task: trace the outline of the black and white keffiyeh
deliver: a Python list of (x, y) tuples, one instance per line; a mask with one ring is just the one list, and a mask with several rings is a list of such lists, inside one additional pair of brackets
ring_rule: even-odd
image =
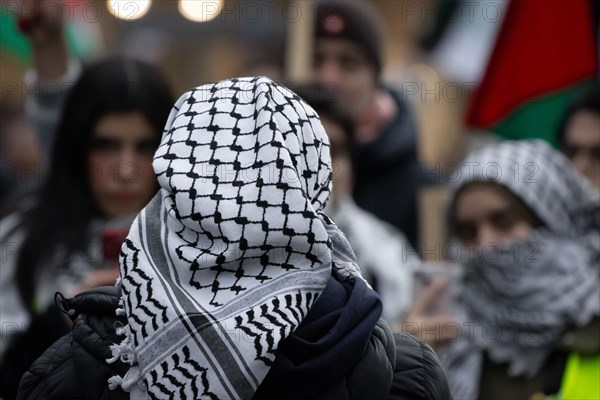
[[(114, 356), (132, 364), (127, 376), (112, 378), (110, 384), (129, 390), (139, 383), (150, 398), (250, 399), (272, 365), (279, 343), (298, 327), (327, 283), (332, 271), (332, 245), (321, 210), (327, 201), (331, 184), (331, 166), (328, 140), (316, 113), (295, 94), (265, 78), (239, 78), (199, 87), (182, 96), (172, 110), (153, 163), (160, 187), (159, 193), (137, 217), (122, 248), (121, 261), (121, 282), (123, 294), (123, 310), (129, 324), (118, 331), (127, 337), (123, 343), (114, 346)], [(352, 263), (337, 265), (339, 276), (358, 276), (359, 272)]]
[(568, 160), (543, 140), (503, 141), (473, 152), (465, 159), (457, 173), (457, 179), (452, 182), (451, 190), (454, 194), (463, 186), (472, 181), (494, 182), (505, 187), (523, 201), (541, 220), (548, 229), (555, 234), (567, 237), (573, 237), (588, 229), (591, 223), (599, 224), (593, 218), (600, 202), (597, 190), (573, 168)]
[(454, 187), (454, 193), (467, 183), (476, 181), (495, 182), (507, 188), (524, 202), (542, 220), (544, 227), (519, 240), (497, 244), (477, 253), (466, 262), (464, 282), (460, 290), (458, 317), (464, 328), (459, 339), (439, 353), (446, 372), (453, 397), (461, 400), (478, 398), (480, 375), (484, 352), (496, 363), (507, 363), (508, 375), (531, 377), (538, 372), (557, 341), (566, 329), (583, 326), (600, 313), (599, 263), (600, 259), (600, 197), (590, 184), (572, 168), (567, 159), (541, 140), (502, 142), (473, 153), (463, 162), (459, 180)]

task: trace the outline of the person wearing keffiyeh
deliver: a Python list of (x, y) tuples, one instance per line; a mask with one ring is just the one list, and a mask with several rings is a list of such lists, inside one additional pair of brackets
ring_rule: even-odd
[(172, 110), (153, 164), (161, 189), (136, 218), (121, 249), (121, 277), (117, 285), (79, 294), (73, 299), (59, 299), (59, 304), (74, 321), (73, 331), (46, 350), (23, 377), (18, 398), (202, 399), (285, 400), (302, 399), (352, 400), (449, 399), (448, 386), (437, 357), (428, 346), (407, 334), (393, 334), (382, 317), (381, 299), (363, 279), (350, 245), (334, 223), (322, 212), (329, 195), (332, 178), (328, 139), (316, 113), (293, 92), (263, 77), (233, 79), (199, 87), (181, 96)]
[[(116, 348), (115, 356), (131, 360), (132, 366), (124, 380), (114, 379), (127, 390), (135, 381), (152, 399), (174, 393), (196, 398), (200, 395), (217, 398), (251, 398), (273, 364), (279, 344), (297, 328), (329, 284), (360, 296), (369, 304), (364, 310), (365, 323), (372, 329), (381, 314), (381, 302), (362, 280), (349, 247), (333, 249), (334, 234), (344, 244), (343, 237), (320, 211), (327, 201), (331, 184), (331, 167), (327, 137), (316, 114), (291, 92), (264, 79), (236, 79), (198, 88), (182, 96), (176, 104), (167, 122), (164, 135), (153, 163), (160, 186), (159, 193), (138, 216), (122, 248), (121, 277), (123, 309), (129, 323), (123, 330), (127, 339)], [(360, 339), (368, 341), (369, 333)]]
[[(591, 185), (570, 166), (568, 160), (542, 140), (498, 143), (470, 154), (457, 172), (458, 179), (454, 183), (449, 210), (450, 223), (454, 237), (460, 241), (468, 257), (464, 257), (464, 276), (456, 311), (461, 330), (458, 339), (439, 352), (454, 399), (473, 399), (538, 398), (559, 393), (567, 398), (575, 390), (597, 390), (600, 354), (598, 318), (600, 314), (599, 260), (600, 256), (600, 198)], [(585, 378), (581, 369), (585, 362), (585, 370), (592, 375), (592, 380)]]

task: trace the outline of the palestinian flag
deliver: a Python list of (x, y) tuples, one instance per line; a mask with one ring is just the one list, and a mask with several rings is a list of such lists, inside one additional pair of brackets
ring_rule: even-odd
[(483, 79), (476, 89), (467, 116), (468, 126), (490, 130), (503, 137), (511, 139), (542, 138), (554, 144), (557, 127), (568, 104), (598, 80), (598, 44), (596, 40), (597, 29), (595, 25), (591, 0), (513, 0), (509, 4)]

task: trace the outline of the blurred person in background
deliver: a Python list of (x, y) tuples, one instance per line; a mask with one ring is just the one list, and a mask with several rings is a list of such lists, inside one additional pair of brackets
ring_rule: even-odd
[(463, 248), (464, 273), (456, 313), (460, 334), (457, 339), (439, 351), (454, 397), (458, 399), (540, 399), (559, 393), (559, 398), (572, 399), (593, 398), (599, 393), (600, 355), (600, 289), (599, 285), (600, 233), (600, 197), (591, 185), (569, 164), (568, 160), (541, 140), (497, 143), (472, 153), (466, 158), (460, 170), (460, 178), (453, 187), (449, 212), (452, 233)]
[(381, 295), (383, 304), (383, 316), (390, 325), (397, 324), (407, 311), (412, 300), (412, 278), (413, 270), (421, 262), (407, 239), (398, 229), (359, 207), (352, 197), (354, 175), (355, 123), (349, 113), (345, 112), (339, 100), (331, 88), (316, 84), (294, 87), (296, 91), (318, 114), (330, 140), (333, 170), (333, 187), (330, 200), (324, 211), (331, 217), (346, 236), (356, 256), (362, 274), (373, 289)]
[[(147, 203), (158, 189), (151, 162), (173, 101), (167, 82), (156, 68), (146, 63), (120, 58), (112, 58), (87, 66), (76, 81), (64, 86), (57, 97), (43, 110), (38, 107), (36, 121), (45, 120), (45, 127), (38, 132), (50, 157), (48, 173), (39, 191), (33, 195), (32, 204), (16, 211), (0, 221), (2, 246), (6, 249), (0, 272), (0, 312), (2, 335), (0, 343), (0, 395), (13, 398), (22, 374), (30, 364), (51, 343), (67, 331), (68, 322), (53, 303), (56, 291), (71, 295), (88, 288), (114, 283), (118, 276), (117, 259), (119, 246), (133, 217)], [(30, 22), (28, 33), (32, 43), (34, 64), (39, 79), (67, 79), (63, 73), (68, 72), (66, 52), (55, 50), (65, 46), (62, 31), (41, 17)]]
[(577, 99), (569, 108), (566, 112), (558, 132), (558, 142), (560, 147), (563, 152), (571, 161), (574, 167), (583, 175), (600, 191), (600, 87), (596, 86), (593, 90)]
[[(47, 164), (50, 158), (59, 120), (64, 103), (68, 93), (81, 73), (81, 64), (79, 60), (69, 58), (68, 48), (64, 33), (64, 23), (62, 18), (57, 17), (54, 12), (60, 12), (59, 16), (69, 14), (64, 8), (63, 0), (54, 1), (50, 0), (24, 0), (20, 8), (19, 23), (19, 28), (30, 44), (32, 57), (32, 68), (28, 69), (25, 75), (25, 82), (28, 89), (25, 110), (27, 118), (34, 126), (42, 152), (42, 161)], [(56, 7), (60, 7), (60, 11), (56, 11)], [(53, 12), (47, 12), (50, 8)]]
[[(56, 291), (72, 294), (87, 288), (114, 282), (119, 274), (114, 261), (106, 266), (102, 256), (109, 227), (127, 228), (134, 214), (146, 204), (157, 189), (151, 161), (170, 107), (171, 97), (167, 84), (152, 66), (130, 60), (110, 59), (91, 66), (85, 70), (69, 96), (59, 126), (48, 175), (31, 208), (12, 214), (1, 221), (2, 243), (12, 249), (2, 266), (1, 292), (2, 344), (2, 383), (19, 370), (11, 362), (27, 363), (28, 354), (30, 363), (56, 336), (38, 325), (49, 327), (60, 335), (66, 328), (52, 302)], [(10, 336), (20, 331), (29, 332), (18, 343), (9, 351)]]
[(319, 1), (317, 7), (313, 68), (313, 80), (336, 91), (341, 103), (353, 117), (356, 128), (355, 178), (353, 195), (357, 205), (398, 228), (405, 234), (413, 247), (417, 248), (418, 234), (418, 216), (417, 193), (421, 185), (421, 176), (417, 150), (418, 132), (411, 111), (400, 93), (384, 88), (380, 80), (383, 63), (383, 20), (368, 2), (356, 1)]

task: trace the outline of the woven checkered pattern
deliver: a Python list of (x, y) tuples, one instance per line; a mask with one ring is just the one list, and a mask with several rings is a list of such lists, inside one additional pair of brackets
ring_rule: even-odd
[(299, 325), (325, 286), (333, 270), (340, 276), (352, 277), (360, 274), (354, 262), (333, 262), (333, 242), (343, 240), (342, 249), (347, 243), (333, 223), (321, 213), (330, 192), (331, 168), (328, 140), (316, 113), (295, 94), (265, 78), (239, 78), (199, 87), (183, 95), (174, 106), (153, 163), (160, 187), (159, 193), (138, 216), (122, 249), (121, 268), (124, 311), (128, 318), (125, 340), (116, 351), (133, 364), (122, 385), (126, 387), (133, 378), (144, 386), (150, 397), (250, 399), (274, 360), (278, 344)]
[(459, 178), (452, 184), (454, 191), (469, 182), (476, 181), (492, 181), (504, 186), (524, 201), (536, 214), (549, 229), (558, 234), (572, 236), (589, 224), (581, 216), (589, 219), (590, 213), (597, 208), (599, 202), (597, 193), (585, 179), (572, 168), (568, 160), (542, 140), (525, 140), (523, 141), (508, 141), (493, 145), (471, 153), (463, 162), (457, 174)]
[[(331, 175), (328, 143), (316, 113), (301, 102), (295, 94), (266, 80), (253, 79), (229, 81), (199, 88), (186, 95), (155, 157), (154, 165), (160, 185), (171, 194), (165, 200), (173, 214), (171, 227), (185, 244), (177, 247), (177, 254), (192, 270), (191, 285), (200, 290), (209, 288), (213, 295), (209, 305), (222, 306), (232, 294), (246, 289), (241, 281), (260, 282), (270, 279), (270, 274), (291, 269), (301, 259), (311, 266), (322, 262), (317, 252), (328, 239), (324, 232), (313, 228), (317, 217), (315, 210), (320, 210), (328, 195)], [(196, 274), (206, 263), (215, 265), (209, 280), (202, 271), (202, 281)], [(255, 270), (244, 270), (243, 263), (258, 263), (262, 268)]]

